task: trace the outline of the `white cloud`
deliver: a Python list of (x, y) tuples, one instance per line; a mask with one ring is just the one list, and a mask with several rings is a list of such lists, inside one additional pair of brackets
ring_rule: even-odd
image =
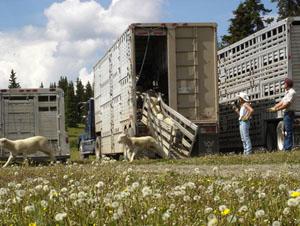
[(64, 0), (66, 1), (53, 3), (50, 7), (43, 11), (47, 19), (47, 25), (40, 28), (28, 25), (19, 31), (7, 33), (0, 33), (0, 88), (6, 88), (8, 84), (8, 80), (11, 69), (15, 70), (17, 74), (17, 78), (22, 87), (38, 87), (42, 81), (47, 88), (50, 82), (57, 82), (60, 76), (66, 76), (71, 80), (75, 80), (78, 76), (82, 79), (84, 83), (92, 79), (92, 67), (117, 36), (123, 32), (131, 23), (138, 22), (156, 22), (160, 19), (162, 3), (166, 0), (113, 0), (108, 8), (104, 8), (95, 0), (82, 1), (78, 0)]

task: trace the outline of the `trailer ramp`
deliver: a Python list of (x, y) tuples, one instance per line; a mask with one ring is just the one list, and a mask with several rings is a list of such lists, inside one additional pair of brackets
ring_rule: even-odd
[(151, 96), (147, 93), (144, 98), (142, 121), (149, 129), (151, 134), (156, 140), (166, 153), (168, 153), (169, 158), (179, 159), (181, 158), (185, 158), (190, 156), (197, 138), (198, 126), (183, 116), (173, 109), (168, 106), (162, 99), (160, 95), (155, 97)]

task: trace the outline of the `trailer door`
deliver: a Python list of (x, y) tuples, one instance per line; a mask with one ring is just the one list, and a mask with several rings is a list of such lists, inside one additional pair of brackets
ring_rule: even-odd
[(181, 114), (194, 122), (216, 122), (218, 118), (217, 116), (218, 100), (217, 93), (216, 70), (216, 27), (212, 25), (206, 26), (180, 26), (173, 28), (169, 28), (168, 43), (169, 95), (169, 105)]
[(6, 99), (4, 102), (4, 110), (3, 108), (4, 116), (4, 136), (8, 138), (13, 140), (18, 139), (22, 139), (36, 135), (35, 134), (35, 118), (34, 103), (33, 99), (25, 100), (13, 100)]

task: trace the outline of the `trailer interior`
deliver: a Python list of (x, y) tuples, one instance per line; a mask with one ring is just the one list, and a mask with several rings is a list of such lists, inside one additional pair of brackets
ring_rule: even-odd
[[(168, 103), (168, 79), (167, 56), (167, 38), (166, 31), (161, 28), (160, 29), (154, 28), (141, 29), (135, 29), (135, 54), (136, 52), (135, 60), (136, 64), (135, 66), (137, 81), (136, 85), (137, 93), (142, 93), (151, 90), (155, 91), (157, 93), (161, 93), (163, 98), (166, 103)], [(139, 107), (140, 104), (138, 100), (137, 106)]]

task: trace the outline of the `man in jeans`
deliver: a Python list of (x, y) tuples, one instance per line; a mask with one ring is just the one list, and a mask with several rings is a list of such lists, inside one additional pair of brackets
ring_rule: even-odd
[(294, 112), (295, 108), (294, 107), (294, 101), (296, 94), (295, 90), (293, 88), (293, 81), (290, 79), (286, 78), (284, 81), (284, 87), (286, 91), (283, 99), (273, 107), (268, 109), (271, 112), (276, 112), (280, 110), (284, 110), (284, 117), (283, 119), (284, 123), (284, 127), (286, 134), (284, 140), (284, 149), (285, 151), (289, 151), (292, 149), (293, 145), (293, 126), (295, 113)]

